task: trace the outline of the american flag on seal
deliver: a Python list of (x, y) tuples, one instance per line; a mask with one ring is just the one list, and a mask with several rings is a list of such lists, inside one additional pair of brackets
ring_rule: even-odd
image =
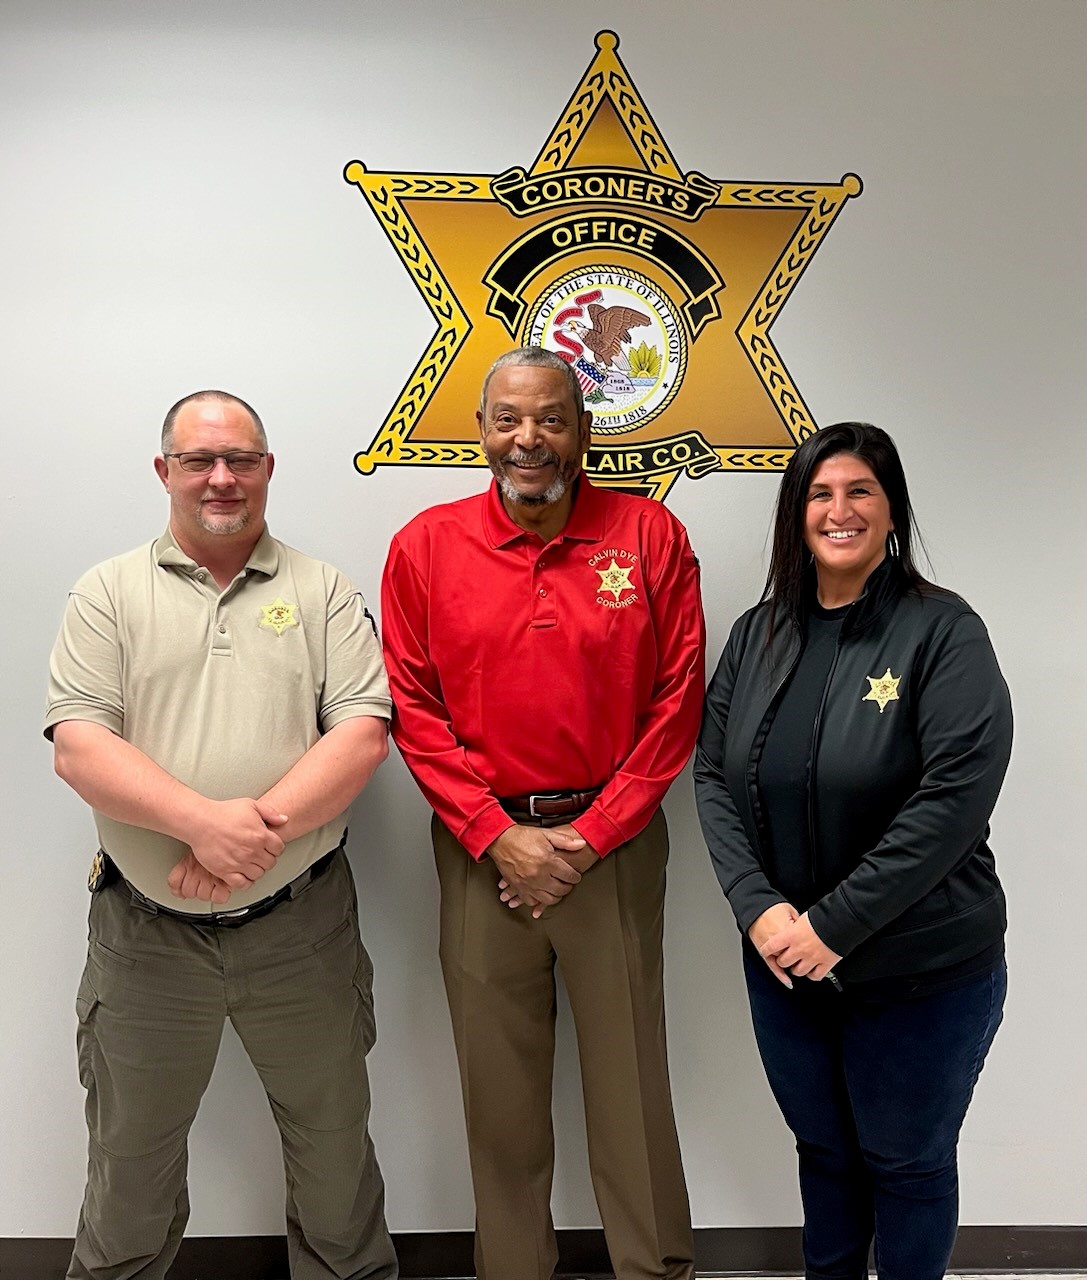
[(605, 376), (598, 368), (583, 357), (579, 357), (573, 364), (575, 374), (586, 396), (594, 391), (605, 380)]

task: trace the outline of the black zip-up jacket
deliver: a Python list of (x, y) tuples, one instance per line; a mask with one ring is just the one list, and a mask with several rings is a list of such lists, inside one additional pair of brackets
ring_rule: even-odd
[[(808, 910), (812, 927), (826, 945), (844, 958), (835, 971), (844, 981), (923, 973), (967, 960), (1000, 940), (1006, 924), (1004, 898), (987, 841), (989, 820), (1008, 764), (1013, 729), (1009, 696), (983, 622), (961, 598), (939, 588), (910, 589), (896, 561), (887, 557), (870, 576), (863, 593), (846, 615), (813, 732), (809, 797), (814, 883), (829, 887)], [(770, 604), (763, 602), (737, 620), (709, 687), (694, 771), (699, 816), (715, 870), (744, 934), (763, 911), (786, 898), (768, 880), (764, 823), (757, 784), (759, 757), (780, 696), (801, 652), (801, 630), (791, 618), (777, 618), (772, 646), (765, 643)]]

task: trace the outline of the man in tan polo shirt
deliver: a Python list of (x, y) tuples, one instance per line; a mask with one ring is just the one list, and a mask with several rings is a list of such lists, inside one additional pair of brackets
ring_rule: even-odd
[(372, 621), (360, 595), (337, 570), (273, 540), (264, 524), (265, 501), (274, 463), (258, 414), (235, 396), (211, 390), (186, 397), (168, 412), (155, 468), (170, 498), (170, 525), (161, 538), (91, 569), (73, 588), (52, 658), (46, 732), (54, 744), (56, 772), (92, 806), (102, 851), (92, 866), (88, 958), (77, 1001), (79, 1063), (90, 1133), (88, 1182), (68, 1280), (162, 1280), (176, 1255), (188, 1216), (187, 1136), (214, 1065), (224, 1020), (229, 1016), (265, 1086), (284, 1148), (288, 1245), (292, 1280), (391, 1280), (398, 1268), (384, 1218), (382, 1181), (367, 1128), (370, 1100), (364, 1059), (374, 1040), (370, 962), (359, 937), (354, 889), (343, 842), (348, 807), (387, 754), (388, 686)]

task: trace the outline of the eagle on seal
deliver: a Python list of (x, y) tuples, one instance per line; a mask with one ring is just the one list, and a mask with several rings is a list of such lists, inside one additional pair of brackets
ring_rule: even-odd
[(623, 351), (622, 344), (631, 342), (631, 329), (650, 325), (650, 316), (634, 308), (622, 305), (604, 307), (597, 303), (591, 303), (587, 308), (592, 327), (575, 322), (571, 325), (577, 333), (579, 340), (593, 352), (599, 362), (606, 368), (610, 366), (624, 370), (629, 368), (629, 363)]

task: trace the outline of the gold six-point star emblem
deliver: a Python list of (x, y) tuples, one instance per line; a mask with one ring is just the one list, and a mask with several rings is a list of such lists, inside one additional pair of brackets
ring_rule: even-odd
[(888, 702), (899, 700), (898, 687), (901, 677), (893, 677), (889, 667), (880, 678), (866, 677), (871, 687), (868, 693), (863, 696), (862, 701), (873, 701), (878, 703), (881, 715)]
[(259, 625), (274, 630), (279, 637), (286, 628), (298, 626), (298, 622), (295, 612), (297, 606), (293, 603), (288, 603), (277, 597), (271, 605), (261, 605), (262, 619)]
[[(357, 470), (365, 475), (384, 465), (482, 466), (473, 413), (484, 374), (497, 355), (516, 345), (545, 345), (568, 362), (582, 386), (594, 424), (585, 470), (595, 481), (662, 499), (681, 471), (695, 480), (715, 471), (779, 471), (817, 424), (770, 337), (772, 325), (847, 201), (861, 192), (860, 178), (848, 173), (838, 183), (719, 180), (680, 167), (618, 55), (619, 37), (601, 30), (593, 59), (530, 168), (515, 164), (499, 174), (372, 172), (358, 160), (348, 163), (343, 176), (362, 193), (407, 268), (435, 323), (429, 343), (373, 440), (354, 457)], [(456, 144), (453, 111), (434, 126)]]
[(619, 566), (613, 557), (609, 566), (605, 569), (596, 571), (601, 579), (599, 591), (611, 593), (617, 602), (625, 590), (634, 590), (634, 585), (630, 579), (633, 566)]

